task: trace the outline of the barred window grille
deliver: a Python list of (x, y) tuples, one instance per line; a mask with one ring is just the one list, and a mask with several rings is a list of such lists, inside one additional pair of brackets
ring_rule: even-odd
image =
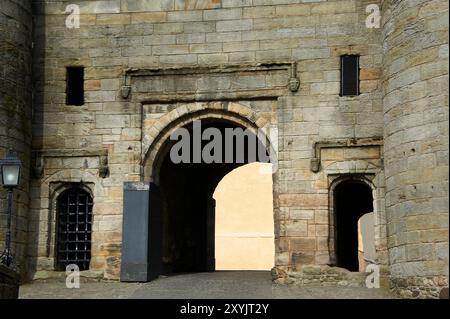
[(65, 270), (66, 266), (70, 264), (76, 264), (80, 270), (88, 270), (91, 257), (91, 243), (92, 221), (92, 215), (93, 199), (89, 193), (79, 188), (72, 188), (62, 193), (57, 200), (57, 223), (58, 227), (57, 244), (57, 266), (59, 270)]

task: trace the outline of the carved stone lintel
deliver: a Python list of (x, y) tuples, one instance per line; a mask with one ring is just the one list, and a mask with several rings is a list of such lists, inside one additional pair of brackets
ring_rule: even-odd
[(108, 149), (81, 149), (79, 150), (43, 150), (33, 151), (33, 156), (34, 164), (32, 168), (33, 173), (34, 177), (38, 179), (42, 178), (44, 172), (45, 162), (45, 158), (56, 158), (79, 157), (99, 157), (99, 176), (103, 178), (109, 177), (108, 156)]
[(335, 148), (356, 147), (379, 146), (380, 148), (383, 144), (383, 137), (374, 137), (372, 138), (345, 139), (339, 139), (328, 141), (321, 141), (314, 143), (313, 150), (314, 148), (314, 157), (311, 159), (310, 166), (311, 171), (315, 173), (319, 172), (321, 168), (321, 150), (325, 148)]
[[(300, 81), (297, 76), (297, 62), (289, 61), (243, 64), (212, 65), (191, 67), (151, 68), (128, 68), (123, 71), (123, 85), (121, 89), (121, 97), (128, 100), (132, 94), (136, 93), (136, 98), (148, 102), (161, 101), (170, 102), (172, 101), (203, 100), (203, 95), (206, 95), (205, 100), (215, 100), (224, 99), (229, 96), (235, 100), (237, 95), (241, 98), (243, 93), (261, 97), (261, 94), (267, 94), (264, 96), (277, 97), (286, 94), (286, 89), (294, 92), (298, 91), (300, 86)], [(223, 77), (235, 78), (244, 75), (270, 74), (277, 75), (281, 73), (286, 77), (285, 83), (275, 83), (269, 84), (263, 88), (259, 87), (253, 87), (244, 80), (241, 85), (234, 89), (214, 87), (213, 84), (210, 88), (205, 83), (200, 89), (194, 85), (187, 85), (199, 79), (206, 80), (211, 76), (219, 75)], [(144, 92), (138, 91), (134, 92), (134, 83), (132, 86), (132, 78), (137, 80), (141, 77), (153, 78), (151, 77), (166, 78), (183, 77), (186, 76), (186, 88), (180, 91), (176, 86), (174, 89), (166, 88), (172, 91), (158, 90), (151, 86), (151, 80), (146, 84), (150, 89), (147, 96)]]

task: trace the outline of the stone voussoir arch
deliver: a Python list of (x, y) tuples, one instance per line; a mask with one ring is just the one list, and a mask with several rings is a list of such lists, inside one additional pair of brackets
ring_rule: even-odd
[(154, 182), (158, 181), (157, 175), (158, 158), (163, 152), (163, 146), (173, 132), (177, 129), (193, 122), (194, 120), (213, 119), (229, 121), (245, 128), (257, 130), (260, 129), (270, 129), (270, 120), (256, 112), (247, 106), (234, 102), (215, 101), (213, 102), (196, 102), (183, 104), (159, 118), (152, 127), (146, 134), (147, 135), (143, 142), (145, 151), (142, 157), (142, 166), (144, 170), (144, 179)]
[[(75, 169), (64, 169), (56, 172), (52, 174), (45, 179), (43, 183), (46, 187), (50, 187), (51, 184), (55, 184), (54, 188), (50, 190), (50, 193), (55, 193), (59, 194), (69, 187), (65, 187), (64, 184), (70, 185), (71, 184), (79, 184), (84, 186), (80, 188), (82, 188), (89, 192), (93, 197), (101, 195), (102, 188), (99, 182), (99, 178), (93, 173), (85, 170)], [(94, 185), (91, 187), (87, 185)], [(97, 187), (92, 187), (95, 185)]]

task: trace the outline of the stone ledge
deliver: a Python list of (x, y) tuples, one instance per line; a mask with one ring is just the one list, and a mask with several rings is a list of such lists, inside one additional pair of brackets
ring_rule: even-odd
[[(65, 281), (66, 275), (65, 271), (54, 271), (40, 270), (42, 271), (37, 271), (33, 276), (32, 281), (36, 281), (57, 280)], [(94, 271), (89, 270), (85, 271), (81, 271), (80, 274), (80, 280), (83, 281), (103, 281), (104, 279), (104, 272), (102, 271)]]
[(390, 282), (393, 292), (400, 296), (404, 298), (427, 299), (436, 299), (445, 297), (446, 291), (447, 288), (447, 299), (448, 297), (448, 293), (449, 281), (447, 276), (423, 277), (414, 277), (391, 278)]
[[(350, 287), (366, 287), (365, 279), (370, 273), (360, 272), (352, 272), (346, 269), (338, 267), (323, 266), (317, 265), (305, 265), (299, 269), (286, 271), (281, 269), (276, 268), (272, 269), (272, 276), (274, 283), (283, 284), (289, 284), (305, 286), (324, 286), (331, 287), (335, 286)], [(380, 288), (389, 288), (389, 275), (385, 267), (381, 266), (380, 273)]]

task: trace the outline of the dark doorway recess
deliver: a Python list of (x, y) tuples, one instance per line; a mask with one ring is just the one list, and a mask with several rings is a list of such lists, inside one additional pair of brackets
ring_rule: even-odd
[(363, 181), (356, 179), (349, 179), (341, 182), (337, 185), (334, 191), (335, 223), (336, 255), (337, 266), (353, 271), (359, 271), (358, 256), (358, 219), (365, 214), (373, 211), (373, 200), (372, 189)]
[[(230, 163), (205, 163), (202, 158), (202, 163), (173, 163), (170, 157), (170, 147), (177, 141), (167, 141), (164, 154), (160, 158), (161, 164), (159, 172), (159, 182), (161, 209), (160, 225), (161, 229), (161, 237), (158, 241), (161, 245), (162, 274), (192, 272), (215, 271), (215, 261), (214, 243), (215, 235), (215, 202), (213, 198), (213, 194), (218, 184), (224, 176), (236, 168), (249, 163), (251, 159), (246, 156), (243, 162), (237, 162), (236, 157), (234, 161)], [(225, 129), (240, 127), (233, 123), (215, 120), (201, 120), (202, 132), (206, 129), (212, 127), (219, 129), (223, 138), (222, 145), (222, 153), (225, 157)], [(265, 147), (256, 137), (252, 139), (245, 138), (244, 149), (246, 154), (251, 143), (261, 143), (260, 147), (268, 155)], [(191, 123), (186, 128), (192, 133), (193, 127)], [(210, 141), (203, 141), (202, 146), (206, 145)], [(150, 204), (150, 213), (153, 208)], [(256, 161), (260, 161), (258, 156)]]

